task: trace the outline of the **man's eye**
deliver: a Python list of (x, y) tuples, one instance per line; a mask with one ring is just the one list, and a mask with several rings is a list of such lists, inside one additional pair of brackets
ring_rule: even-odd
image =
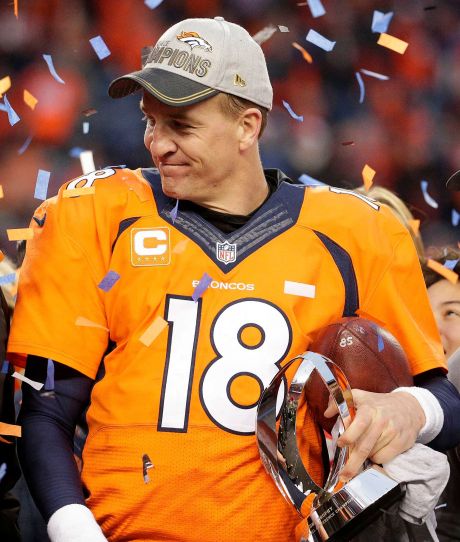
[(445, 314), (448, 317), (453, 316), (460, 317), (460, 315), (457, 311), (451, 310), (447, 310)]
[(182, 130), (186, 130), (192, 128), (192, 126), (186, 123), (178, 121), (174, 121), (174, 123), (173, 124), (176, 129)]

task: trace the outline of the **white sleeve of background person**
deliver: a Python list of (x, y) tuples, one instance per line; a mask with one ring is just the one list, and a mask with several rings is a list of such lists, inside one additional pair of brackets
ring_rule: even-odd
[(78, 504), (70, 504), (59, 509), (50, 517), (47, 527), (48, 536), (52, 542), (108, 542), (101, 529), (90, 510), (85, 506)]
[(444, 421), (444, 414), (441, 406), (435, 396), (428, 390), (424, 388), (413, 386), (409, 387), (401, 387), (397, 388), (392, 392), (405, 392), (410, 394), (417, 399), (424, 412), (426, 421), (417, 438), (417, 443), (426, 444), (430, 442), (438, 435), (442, 428)]

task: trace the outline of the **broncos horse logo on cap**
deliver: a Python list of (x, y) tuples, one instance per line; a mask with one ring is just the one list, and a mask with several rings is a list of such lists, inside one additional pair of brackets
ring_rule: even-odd
[(183, 31), (175, 37), (180, 41), (188, 44), (191, 47), (192, 51), (194, 47), (199, 47), (203, 48), (207, 51), (212, 52), (212, 46), (196, 32), (187, 32)]

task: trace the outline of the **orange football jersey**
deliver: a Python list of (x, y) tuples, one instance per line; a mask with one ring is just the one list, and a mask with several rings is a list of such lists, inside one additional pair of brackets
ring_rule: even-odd
[[(156, 171), (108, 168), (78, 178), (62, 187), (57, 196), (44, 202), (31, 225), (34, 231), (21, 272), (18, 298), (9, 345), (10, 352), (39, 355), (63, 363), (96, 380), (87, 414), (89, 433), (84, 449), (82, 479), (88, 494), (87, 503), (110, 541), (178, 540), (187, 542), (292, 541), (299, 517), (283, 498), (261, 464), (254, 434), (257, 404), (263, 387), (268, 385), (283, 362), (307, 350), (314, 331), (357, 310), (385, 325), (403, 345), (415, 374), (444, 365), (444, 357), (411, 237), (387, 209), (359, 194), (328, 187), (307, 188), (281, 181), (278, 189), (244, 226), (226, 235), (185, 205), (164, 196)], [(316, 478), (321, 476), (321, 447), (316, 428), (308, 419), (302, 436), (305, 466)], [(110, 273), (116, 279), (110, 289), (100, 283)], [(205, 280), (208, 287), (198, 295)]]

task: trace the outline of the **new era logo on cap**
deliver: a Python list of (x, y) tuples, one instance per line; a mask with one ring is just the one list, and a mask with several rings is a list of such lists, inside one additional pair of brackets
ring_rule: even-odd
[(173, 26), (164, 33), (147, 55), (143, 54), (144, 62), (142, 70), (128, 74), (113, 81), (109, 88), (109, 95), (114, 98), (122, 97), (142, 88), (149, 92), (161, 101), (170, 105), (180, 106), (193, 104), (222, 92), (238, 96), (268, 109), (272, 107), (273, 92), (269, 78), (263, 51), (245, 29), (238, 25), (225, 21), (221, 16), (213, 19), (188, 19)]

